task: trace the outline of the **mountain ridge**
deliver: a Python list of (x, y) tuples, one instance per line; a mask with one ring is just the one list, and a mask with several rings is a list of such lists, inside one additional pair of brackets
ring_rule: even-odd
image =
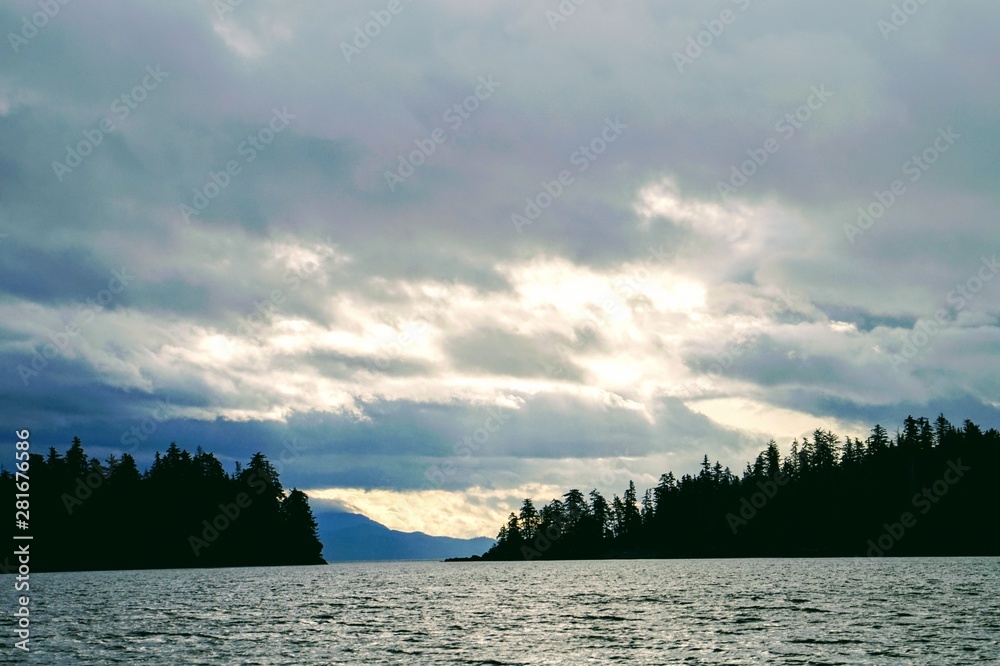
[(328, 562), (404, 560), (420, 559), (435, 560), (456, 557), (466, 557), (484, 552), (496, 542), (493, 538), (479, 537), (466, 539), (429, 535), (420, 531), (406, 532), (391, 529), (361, 514), (322, 510), (315, 515), (319, 528), (319, 535), (324, 548), (325, 558)]

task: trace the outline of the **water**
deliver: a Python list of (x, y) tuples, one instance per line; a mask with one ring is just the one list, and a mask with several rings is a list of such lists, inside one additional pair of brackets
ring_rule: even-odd
[[(1000, 558), (905, 559), (678, 560), (504, 563), (351, 563), (312, 567), (33, 574), (33, 663), (62, 664), (662, 664), (943, 664), (1000, 663)], [(11, 648), (10, 601), (5, 609), (0, 663), (20, 656)]]

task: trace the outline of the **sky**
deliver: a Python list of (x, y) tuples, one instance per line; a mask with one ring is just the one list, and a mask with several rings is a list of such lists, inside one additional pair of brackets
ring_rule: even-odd
[(665, 472), (694, 473), (704, 454), (738, 472), (774, 437), (784, 455), (794, 439), (821, 427), (862, 439), (876, 421), (893, 431), (908, 414), (1000, 425), (1000, 286), (998, 205), (1000, 165), (1000, 5), (994, 2), (723, 0), (693, 2), (387, 0), (283, 3), (270, 0), (50, 2), (6, 0), (0, 11), (0, 390), (4, 427), (31, 430), (33, 447), (65, 449), (77, 434), (91, 456), (133, 454), (143, 468), (170, 443), (213, 451), (229, 469), (261, 450), (275, 463), (286, 486), (307, 490), (315, 507), (358, 511), (395, 529), (461, 537), (491, 535), (525, 496), (544, 503), (573, 487), (620, 494), (632, 478), (641, 492)]

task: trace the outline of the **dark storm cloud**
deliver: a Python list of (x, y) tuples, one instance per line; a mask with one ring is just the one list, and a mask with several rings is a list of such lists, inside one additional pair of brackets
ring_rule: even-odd
[(492, 374), (505, 374), (517, 377), (545, 377), (557, 370), (561, 378), (577, 381), (582, 378), (581, 370), (556, 352), (558, 347), (568, 349), (570, 344), (577, 346), (577, 341), (560, 340), (546, 344), (542, 341), (496, 329), (479, 330), (451, 341), (450, 345), (453, 362), (460, 368)]
[[(371, 16), (371, 3), (243, 3), (221, 16), (211, 2), (66, 4), (36, 35), (6, 52), (0, 87), (0, 382), (8, 414), (57, 444), (78, 433), (105, 455), (130, 428), (148, 421), (141, 457), (172, 442), (215, 449), (229, 464), (260, 449), (277, 458), (294, 438), (308, 446), (285, 463), (290, 485), (415, 489), (483, 424), (487, 407), (515, 414), (442, 488), (572, 484), (592, 466), (620, 479), (672, 461), (692, 469), (704, 451), (737, 468), (772, 426), (728, 412), (693, 412), (698, 399), (733, 400), (851, 425), (942, 410), (996, 424), (999, 281), (980, 273), (1000, 248), (996, 224), (1000, 92), (993, 84), (1000, 6), (982, 1), (951, 7), (927, 2), (896, 31), (884, 28), (892, 7), (854, 0), (828, 5), (742, 1), (715, 3), (586, 3), (553, 29), (544, 6), (507, 2), (410, 4), (363, 47), (346, 48)], [(16, 34), (37, 3), (19, 0), (0, 9), (0, 23)], [(123, 267), (136, 278), (97, 307), (88, 307)], [(700, 35), (725, 6), (738, 17), (718, 35)], [(933, 334), (922, 333), (942, 309), (948, 314)], [(413, 173), (389, 186), (403, 159)], [(519, 233), (511, 217), (531, 215)]]
[(914, 316), (906, 317), (878, 316), (859, 308), (835, 305), (827, 306), (816, 304), (831, 320), (847, 322), (855, 325), (860, 331), (869, 332), (878, 327), (912, 329), (918, 319)]

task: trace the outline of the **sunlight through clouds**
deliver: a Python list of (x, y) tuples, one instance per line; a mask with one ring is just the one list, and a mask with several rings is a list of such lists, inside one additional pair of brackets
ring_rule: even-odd
[[(739, 469), (744, 455), (774, 435), (782, 446), (818, 426), (854, 430), (868, 422), (897, 423), (909, 413), (963, 412), (988, 425), (1000, 418), (992, 357), (1000, 341), (998, 282), (986, 280), (1000, 237), (996, 224), (1000, 93), (993, 86), (998, 10), (988, 3), (964, 4), (951, 19), (930, 5), (887, 41), (868, 2), (818, 4), (756, 3), (681, 72), (673, 59), (710, 16), (696, 3), (581, 3), (553, 29), (546, 8), (527, 3), (403, 3), (399, 13), (361, 3), (111, 1), (68, 8), (9, 57), (0, 78), (0, 141), (5, 148), (0, 193), (0, 388), (53, 444), (82, 437), (103, 460), (117, 434), (167, 400), (171, 415), (135, 454), (141, 468), (172, 440), (185, 447), (214, 441), (227, 461), (243, 460), (248, 449), (279, 453), (281, 436), (309, 442), (308, 452), (287, 471), (290, 486), (389, 493), (354, 501), (403, 526), (402, 497), (419, 490), (428, 459), (442, 465), (498, 406), (512, 415), (440, 490), (460, 493), (562, 485), (603, 459), (627, 458), (633, 475), (696, 471), (703, 454)], [(930, 140), (946, 129), (959, 138), (941, 159), (918, 168)], [(427, 495), (426, 531), (446, 530), (445, 499)], [(848, 243), (843, 230), (877, 203), (879, 219)], [(471, 525), (493, 524), (499, 504), (470, 509)], [(142, 82), (149, 66), (171, 73), (154, 95)], [(534, 205), (539, 213), (517, 233), (510, 220)], [(405, 164), (413, 172), (392, 189), (384, 178)], [(113, 295), (107, 286), (124, 271), (135, 277)], [(14, 27), (32, 3), (5, 12)], [(194, 215), (181, 214), (199, 196), (207, 203)], [(486, 99), (482, 80), (499, 83)]]
[(483, 536), (494, 537), (498, 526), (505, 522), (509, 513), (518, 509), (523, 499), (528, 497), (556, 499), (566, 491), (554, 486), (530, 484), (510, 489), (494, 489), (473, 487), (461, 492), (452, 492), (431, 490), (425, 491), (399, 492), (350, 488), (317, 489), (304, 491), (311, 499), (332, 501), (345, 510), (365, 515), (391, 529), (403, 531), (418, 531), (434, 535), (467, 538)]

